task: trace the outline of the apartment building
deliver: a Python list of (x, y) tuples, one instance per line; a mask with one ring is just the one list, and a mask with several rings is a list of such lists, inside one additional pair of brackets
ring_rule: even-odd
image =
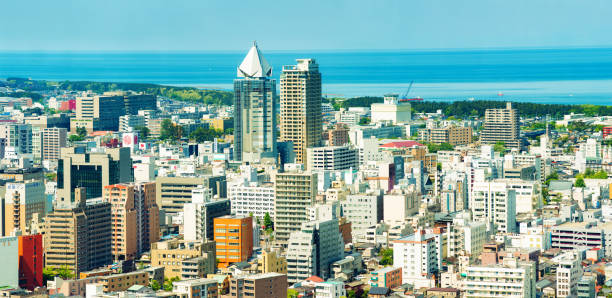
[(518, 111), (512, 108), (512, 104), (508, 102), (505, 109), (487, 109), (485, 112), (485, 116), (484, 129), (481, 133), (480, 140), (482, 144), (495, 144), (498, 142), (503, 142), (506, 148), (513, 148), (522, 149), (522, 141), (520, 138), (520, 123)]
[(98, 279), (98, 283), (102, 285), (103, 292), (107, 293), (125, 291), (134, 285), (149, 286), (149, 274), (144, 271), (134, 271), (134, 272), (115, 274), (100, 276)]
[(119, 117), (119, 131), (122, 132), (130, 132), (135, 130), (135, 128), (141, 127), (145, 127), (146, 125), (146, 120), (145, 116), (139, 115), (124, 115)]
[(29, 180), (22, 182), (12, 182), (6, 183), (3, 211), (2, 235), (7, 236), (11, 235), (18, 231), (27, 234), (40, 232), (31, 230), (31, 223), (36, 213), (38, 219), (42, 219), (46, 214), (47, 207), (45, 191), (45, 186), (43, 182), (39, 180)]
[(151, 246), (151, 266), (156, 267), (164, 267), (164, 276), (169, 279), (182, 276), (182, 271), (183, 261), (199, 257), (203, 257), (207, 259), (206, 266), (206, 273), (213, 273), (216, 269), (216, 255), (215, 242), (211, 241), (190, 241), (173, 239), (154, 243)]
[(393, 241), (393, 266), (402, 268), (402, 283), (410, 283), (420, 287), (427, 286), (431, 287), (432, 275), (437, 273), (440, 269), (438, 266), (438, 247), (435, 236), (431, 234), (425, 234), (425, 230), (417, 229), (414, 234), (397, 240)]
[(583, 270), (581, 262), (582, 258), (578, 256), (573, 252), (567, 252), (554, 259), (559, 263), (556, 271), (557, 291), (557, 297), (577, 297), (578, 291), (578, 285), (583, 275)]
[(370, 283), (370, 287), (384, 287), (392, 289), (398, 287), (402, 285), (402, 268), (398, 267), (387, 267), (371, 272)]
[(321, 105), (322, 101), (321, 90), (321, 75), (318, 65), (314, 59), (297, 59), (297, 65), (283, 66), (282, 72), (280, 78), (280, 141), (285, 142), (293, 142), (293, 146), (297, 163), (307, 164), (307, 154), (306, 149), (310, 147), (316, 147), (321, 144), (322, 136), (322, 118)]
[(251, 214), (255, 217), (262, 219), (267, 212), (273, 219), (275, 215), (275, 188), (273, 183), (261, 183), (244, 181), (244, 183), (237, 184), (230, 186), (228, 193), (229, 198), (231, 202), (231, 212), (239, 216), (246, 216)]
[(229, 297), (249, 297), (258, 298), (281, 297), (286, 297), (288, 285), (287, 282), (287, 275), (276, 273), (262, 273), (264, 274), (247, 275), (235, 276), (230, 279), (230, 290)]
[(216, 248), (218, 263), (218, 267), (224, 268), (228, 266), (232, 263), (242, 262), (247, 260), (253, 254), (253, 218), (249, 216), (238, 216), (226, 215), (226, 216), (214, 218), (214, 237), (216, 244)]
[(125, 260), (132, 260), (138, 257), (138, 230), (137, 213), (134, 202), (134, 188), (124, 184), (114, 184), (103, 187), (103, 199), (111, 204), (111, 221), (110, 223), (112, 231), (112, 254), (115, 262)]
[(486, 266), (470, 266), (465, 269), (466, 276), (463, 281), (463, 287), (465, 298), (488, 297), (521, 297), (536, 298), (535, 282), (536, 278), (534, 264), (531, 262), (519, 262), (515, 259), (511, 258), (505, 258), (502, 264)]
[(312, 171), (336, 171), (353, 169), (357, 169), (359, 165), (359, 150), (348, 146), (327, 146), (325, 147), (319, 147), (307, 148), (308, 161), (306, 169)]
[(183, 209), (184, 235), (184, 239), (192, 241), (205, 239), (214, 240), (214, 219), (231, 214), (231, 203), (229, 199), (221, 200), (212, 200), (212, 190), (206, 187), (199, 187), (192, 190), (192, 202), (184, 204)]
[(67, 130), (64, 128), (59, 128), (53, 127), (51, 128), (44, 128), (41, 133), (41, 150), (42, 160), (51, 160), (55, 161), (61, 158), (61, 148), (67, 147)]
[(490, 231), (506, 233), (514, 233), (516, 229), (516, 191), (507, 187), (507, 183), (497, 182), (475, 182), (473, 186), (470, 201), (470, 207), (472, 211), (474, 220), (486, 222)]
[(0, 125), (0, 139), (5, 139), (6, 143), (5, 147), (13, 147), (17, 153), (25, 154), (32, 153), (32, 126), (28, 124), (8, 123)]
[(346, 200), (340, 202), (342, 216), (346, 218), (351, 224), (353, 242), (363, 241), (365, 238), (366, 232), (368, 228), (376, 225), (379, 221), (383, 220), (383, 212), (384, 208), (382, 191), (365, 194), (348, 195)]
[(278, 273), (287, 274), (287, 261), (285, 257), (281, 255), (280, 250), (269, 250), (267, 249), (262, 251), (258, 258), (257, 265), (258, 263), (258, 273), (265, 273), (274, 272)]
[(191, 298), (215, 298), (219, 297), (219, 292), (217, 280), (213, 279), (197, 278), (199, 279), (192, 279), (177, 281), (173, 283), (173, 288), (172, 292), (178, 294), (185, 295), (182, 297)]
[(304, 173), (290, 172), (276, 174), (275, 197), (276, 197), (275, 214), (275, 236), (276, 241), (283, 245), (287, 244), (291, 232), (298, 231), (301, 229), (301, 224), (309, 220), (309, 215), (308, 208), (314, 204), (317, 193), (317, 174), (308, 172)]
[(466, 145), (472, 143), (472, 136), (473, 134), (472, 127), (461, 127), (453, 125), (451, 125), (441, 128), (427, 128), (419, 130), (419, 139), (426, 142), (437, 144), (448, 143), (454, 146), (461, 145)]
[(345, 125), (340, 123), (341, 124), (336, 124), (333, 129), (328, 130), (328, 145), (331, 146), (344, 146), (350, 143), (348, 131), (349, 133), (349, 128)]

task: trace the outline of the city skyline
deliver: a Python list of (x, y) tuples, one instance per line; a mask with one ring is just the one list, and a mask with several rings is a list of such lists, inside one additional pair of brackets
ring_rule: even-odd
[[(337, 2), (311, 1), (306, 9), (293, 3), (274, 1), (240, 4), (241, 9), (235, 10), (236, 2), (215, 3), (194, 1), (185, 1), (180, 5), (165, 1), (114, 1), (85, 3), (33, 1), (36, 9), (31, 9), (31, 2), (5, 2), (5, 10), (13, 12), (0, 19), (1, 27), (12, 29), (0, 31), (0, 51), (241, 51), (245, 40), (259, 40), (268, 51), (297, 49), (312, 50), (442, 49), (507, 48), (611, 47), (612, 43), (606, 37), (612, 26), (612, 22), (605, 13), (612, 8), (612, 3), (600, 0), (559, 2), (555, 1), (529, 1), (495, 2), (482, 0), (409, 2), (401, 1), (370, 2), (366, 1), (343, 1)], [(309, 32), (307, 38), (290, 32)], [(316, 19), (317, 22), (294, 21)], [(275, 30), (259, 30), (264, 27)]]

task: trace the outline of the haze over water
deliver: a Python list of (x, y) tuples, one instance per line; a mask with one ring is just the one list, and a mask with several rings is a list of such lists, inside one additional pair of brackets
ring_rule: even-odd
[[(357, 96), (380, 96), (388, 92), (403, 93), (409, 84), (414, 81), (410, 96), (421, 96), (426, 100), (460, 100), (475, 99), (524, 101), (542, 103), (580, 104), (585, 103), (606, 105), (612, 103), (612, 49), (601, 48), (597, 49), (564, 49), (417, 51), (291, 52), (261, 51), (274, 68), (273, 77), (278, 78), (283, 65), (294, 64), (296, 58), (316, 58), (323, 76), (323, 91), (330, 96), (350, 97)], [(169, 53), (124, 53), (120, 52), (86, 53), (0, 52), (0, 78), (13, 76), (52, 80), (83, 80), (145, 83), (230, 89), (236, 74), (236, 68), (246, 53), (247, 52)]]

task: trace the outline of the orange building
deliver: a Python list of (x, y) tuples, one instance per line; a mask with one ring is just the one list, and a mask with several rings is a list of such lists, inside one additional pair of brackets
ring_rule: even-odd
[(226, 268), (229, 264), (239, 262), (246, 261), (252, 255), (253, 249), (253, 226), (252, 217), (243, 217), (229, 215), (220, 217), (214, 219), (214, 237), (216, 244), (216, 256), (219, 261), (218, 268)]
[(111, 203), (111, 227), (112, 233), (111, 252), (115, 261), (133, 259), (137, 258), (137, 250), (138, 246), (137, 239), (137, 213), (134, 207), (134, 190), (133, 186), (124, 184), (106, 185), (103, 190), (103, 196), (104, 200)]

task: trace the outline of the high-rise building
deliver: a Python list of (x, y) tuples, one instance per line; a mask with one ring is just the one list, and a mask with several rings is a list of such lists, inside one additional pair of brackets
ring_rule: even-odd
[(157, 110), (157, 98), (155, 95), (145, 94), (137, 94), (124, 94), (124, 106), (126, 115), (137, 115), (140, 110)]
[(156, 184), (153, 182), (136, 182), (138, 183), (129, 184), (134, 187), (134, 196), (135, 208), (137, 212), (137, 225), (139, 230), (137, 234), (138, 240), (137, 250), (139, 254), (150, 250), (151, 244), (158, 241), (160, 237), (160, 231), (159, 208), (156, 202)]
[(85, 96), (77, 98), (76, 107), (76, 117), (71, 120), (71, 131), (75, 132), (77, 127), (84, 127), (89, 132), (100, 130), (118, 131), (119, 117), (125, 114), (125, 103), (123, 95), (110, 94), (106, 95), (93, 95), (89, 94)]
[(279, 297), (283, 297), (287, 296), (287, 275), (276, 273), (262, 273), (264, 274), (246, 275), (241, 275), (230, 278), (230, 290), (229, 297), (251, 297), (258, 298)]
[(183, 209), (184, 237), (185, 240), (193, 241), (200, 240), (214, 240), (214, 218), (225, 216), (231, 214), (231, 205), (229, 199), (215, 200), (212, 199), (212, 191), (206, 187), (200, 187), (192, 190), (192, 202), (184, 204)]
[(266, 159), (275, 160), (277, 156), (276, 140), (277, 120), (277, 106), (275, 102), (276, 94), (276, 81), (269, 78), (272, 74), (272, 69), (255, 43), (238, 68), (237, 75), (240, 79), (234, 80), (234, 157), (235, 161), (256, 162)]
[(349, 143), (350, 142), (348, 133), (349, 129), (343, 124), (339, 123), (338, 122), (333, 129), (328, 130), (328, 145), (331, 146), (343, 146)]
[(273, 183), (265, 183), (259, 184), (256, 182), (251, 182), (245, 181), (244, 183), (232, 185), (229, 190), (229, 196), (231, 203), (232, 213), (241, 216), (246, 216), (250, 214), (262, 220), (267, 212), (273, 219), (275, 214), (275, 189)]
[(321, 105), (322, 101), (321, 86), (321, 75), (318, 65), (314, 59), (298, 59), (296, 65), (283, 66), (280, 81), (280, 140), (284, 142), (288, 141), (293, 142), (293, 146), (296, 157), (296, 163), (307, 164), (306, 148), (320, 146), (322, 137), (322, 118)]
[(319, 170), (328, 171), (335, 171), (342, 170), (357, 169), (359, 165), (359, 150), (348, 146), (329, 146), (325, 147), (321, 147), (307, 148), (307, 152), (308, 156), (307, 161), (307, 169), (313, 171)]
[(242, 262), (247, 260), (253, 254), (253, 218), (249, 216), (241, 217), (228, 215), (221, 217), (214, 218), (214, 233), (216, 245), (216, 256), (219, 261), (218, 266), (224, 269), (232, 263)]
[(187, 203), (192, 202), (192, 190), (204, 187), (212, 191), (212, 197), (226, 198), (227, 196), (225, 176), (175, 177), (160, 177), (162, 176), (156, 178), (156, 200), (159, 207), (168, 213), (177, 213), (183, 211), (183, 206)]
[(44, 286), (43, 283), (43, 236), (40, 234), (34, 234), (36, 235), (18, 236), (19, 246), (19, 287), (30, 290), (34, 290), (35, 288)]
[(450, 125), (442, 128), (425, 128), (419, 130), (419, 139), (427, 142), (437, 144), (448, 143), (454, 146), (459, 145), (466, 145), (472, 143), (472, 127), (459, 127), (454, 125)]
[(128, 114), (119, 117), (119, 131), (122, 132), (129, 132), (135, 130), (135, 128), (143, 126), (146, 126), (146, 121), (145, 116), (139, 115), (134, 115)]
[(19, 242), (18, 237), (10, 237), (0, 237), (0, 261), (2, 265), (2, 270), (0, 273), (0, 283), (12, 287), (19, 287)]
[(482, 144), (495, 144), (498, 142), (503, 142), (506, 148), (515, 148), (522, 149), (522, 141), (520, 138), (520, 124), (518, 111), (512, 108), (511, 102), (508, 102), (505, 109), (486, 109), (485, 116), (484, 129), (481, 133), (481, 137), (480, 139)]
[(54, 128), (47, 128), (43, 129), (41, 133), (42, 152), (42, 160), (56, 160), (60, 159), (61, 155), (61, 148), (66, 147), (67, 145), (67, 130), (64, 128)]
[(291, 284), (304, 280), (313, 275), (326, 279), (332, 277), (331, 265), (336, 261), (341, 260), (344, 256), (344, 243), (338, 227), (338, 219), (329, 219), (331, 220), (311, 221), (302, 223), (301, 230), (291, 233), (287, 250), (287, 268), (288, 282)]
[(340, 202), (343, 217), (345, 217), (351, 224), (353, 242), (366, 239), (365, 238), (367, 228), (374, 226), (383, 219), (383, 212), (384, 208), (382, 192), (374, 193), (349, 195), (346, 200)]
[(499, 182), (475, 182), (473, 186), (469, 205), (472, 212), (474, 221), (482, 221), (487, 223), (489, 231), (508, 233), (514, 233), (516, 229), (516, 191), (508, 187), (507, 183)]
[(425, 230), (417, 229), (413, 235), (401, 238), (393, 242), (393, 266), (402, 267), (402, 283), (409, 283), (421, 287), (427, 284), (434, 274), (438, 273), (438, 248), (436, 242), (435, 236), (430, 234), (425, 234)]
[(114, 184), (105, 186), (103, 192), (103, 199), (111, 204), (111, 221), (110, 223), (112, 231), (112, 254), (115, 262), (125, 260), (132, 260), (137, 258), (137, 234), (138, 230), (137, 221), (137, 215), (134, 202), (134, 189), (128, 185), (118, 184)]
[(64, 266), (73, 272), (76, 277), (81, 272), (98, 268), (112, 263), (111, 246), (111, 204), (99, 198), (91, 199), (86, 199), (86, 190), (78, 187), (74, 192), (74, 203), (70, 205), (62, 204), (46, 216), (44, 232), (45, 262), (46, 266), (59, 267)]
[(578, 283), (583, 275), (582, 258), (573, 252), (567, 252), (558, 257), (558, 266), (556, 271), (557, 283), (557, 297), (577, 297)]
[(6, 147), (14, 147), (17, 153), (25, 154), (32, 153), (32, 125), (26, 124), (8, 123), (10, 124), (6, 124), (0, 125), (0, 138), (5, 139), (6, 141)]
[(314, 204), (317, 193), (317, 174), (308, 172), (304, 173), (290, 172), (284, 173), (277, 173), (275, 189), (276, 187), (275, 220), (275, 238), (280, 244), (285, 245), (289, 239), (291, 232), (298, 231), (302, 228), (300, 224), (309, 220), (309, 212), (308, 208)]
[(38, 218), (41, 219), (46, 215), (46, 203), (45, 186), (43, 182), (38, 180), (30, 180), (22, 182), (11, 182), (6, 184), (6, 190), (3, 209), (3, 236), (13, 235), (17, 230), (24, 234), (35, 233), (39, 231), (31, 231), (31, 223), (34, 217), (34, 214), (38, 214)]

